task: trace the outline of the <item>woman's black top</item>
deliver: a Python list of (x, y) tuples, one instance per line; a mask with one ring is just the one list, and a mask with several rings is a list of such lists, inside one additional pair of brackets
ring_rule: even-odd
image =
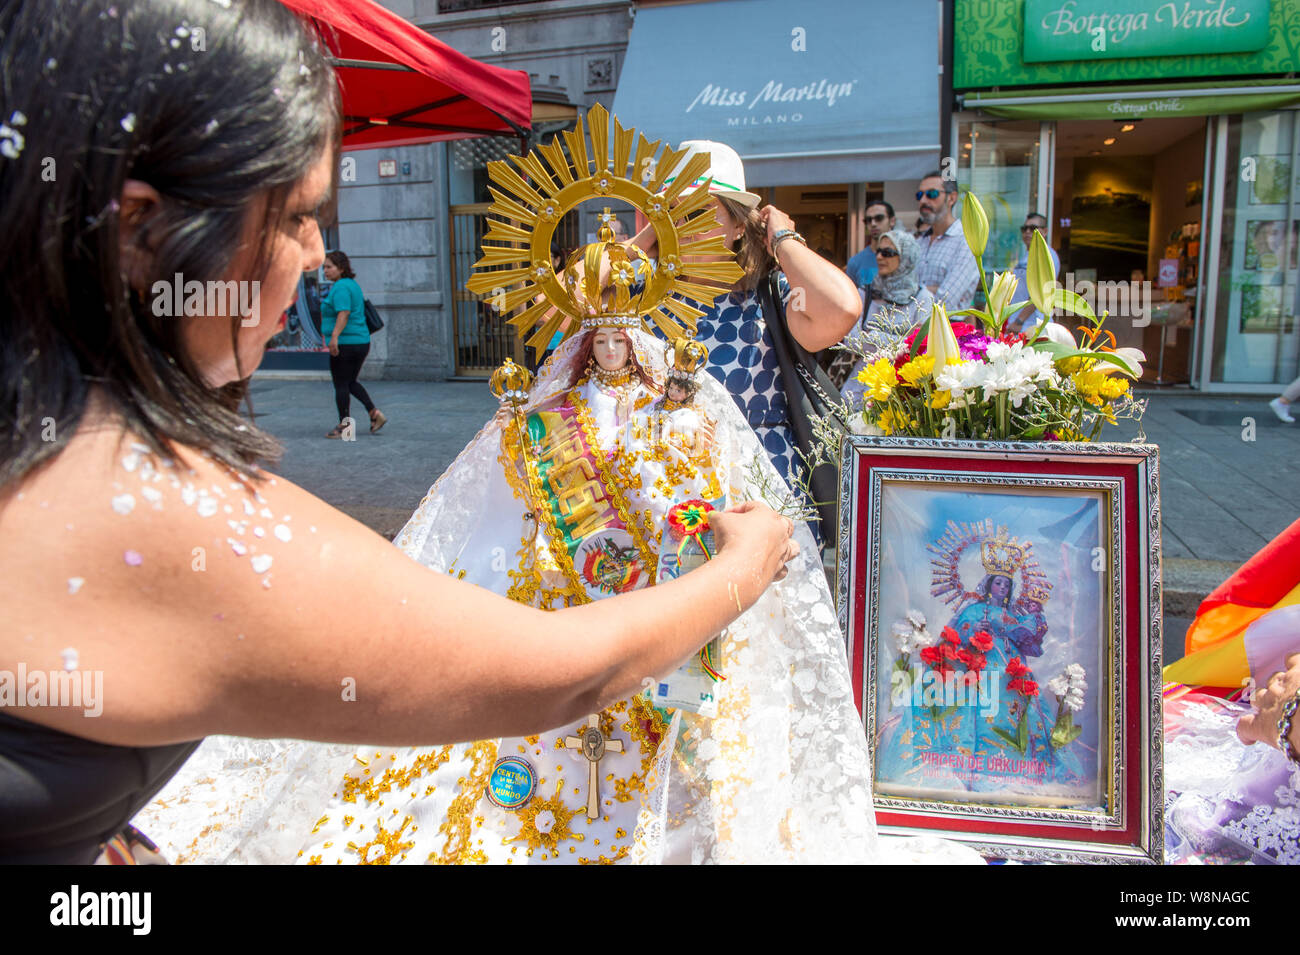
[(120, 832), (182, 766), (201, 741), (150, 747), (117, 746), (88, 740), (22, 720), (0, 710), (0, 863), (90, 864), (95, 860), (104, 842)]

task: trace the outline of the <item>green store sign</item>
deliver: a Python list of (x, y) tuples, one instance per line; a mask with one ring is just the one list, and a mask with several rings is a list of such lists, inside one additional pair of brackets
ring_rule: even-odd
[(1120, 0), (1026, 0), (1023, 33), (1023, 58), (1026, 63), (1213, 53), (1255, 52), (1267, 45), (1269, 34), (1269, 0)]
[(954, 0), (954, 88), (959, 90), (1120, 81), (1173, 81), (1182, 78), (1272, 75), (1300, 72), (1300, 0)]

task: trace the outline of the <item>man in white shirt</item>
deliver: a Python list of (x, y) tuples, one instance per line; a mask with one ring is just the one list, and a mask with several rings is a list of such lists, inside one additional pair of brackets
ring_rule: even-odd
[(919, 239), (921, 254), (918, 266), (918, 279), (950, 312), (971, 306), (979, 281), (978, 268), (974, 257), (966, 243), (961, 224), (953, 212), (957, 196), (957, 185), (955, 181), (945, 179), (936, 171), (925, 176), (921, 181), (916, 195), (919, 203), (919, 221), (930, 227), (929, 235)]

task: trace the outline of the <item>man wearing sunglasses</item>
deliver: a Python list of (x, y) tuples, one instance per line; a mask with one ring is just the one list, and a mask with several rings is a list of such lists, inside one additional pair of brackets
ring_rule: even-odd
[(919, 281), (950, 311), (964, 309), (972, 304), (979, 277), (976, 261), (965, 241), (960, 221), (953, 215), (957, 196), (957, 183), (943, 178), (939, 171), (934, 171), (921, 179), (916, 195), (919, 205), (919, 220), (930, 227), (929, 235), (918, 239), (921, 250), (917, 271)]
[[(1042, 232), (1045, 239), (1047, 232), (1047, 221), (1045, 216), (1036, 212), (1029, 212), (1020, 231), (1024, 247), (1013, 271), (1018, 280), (1016, 298), (1026, 298), (1028, 253), (1035, 231)], [(1043, 315), (1030, 303), (1017, 314), (1011, 317), (1008, 322), (1008, 330), (1015, 332), (1028, 332), (1035, 328), (1043, 319)], [(1049, 244), (1048, 248), (1054, 267), (1054, 275), (1059, 275), (1060, 267), (1059, 257)]]
[(864, 221), (867, 228), (867, 243), (863, 250), (852, 257), (845, 266), (845, 271), (858, 287), (859, 293), (865, 297), (865, 293), (878, 273), (878, 265), (875, 253), (879, 236), (895, 228), (895, 216), (893, 206), (883, 200), (875, 200), (868, 204)]

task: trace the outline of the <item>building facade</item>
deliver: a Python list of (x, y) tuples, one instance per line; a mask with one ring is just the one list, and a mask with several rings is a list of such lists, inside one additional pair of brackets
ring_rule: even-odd
[(1300, 0), (1189, 0), (1177, 3), (1147, 0), (954, 0), (953, 139), (960, 154), (960, 181), (983, 198), (993, 226), (989, 267), (1007, 268), (1022, 249), (1018, 228), (1030, 210), (1047, 216), (1050, 242), (1061, 257), (1062, 280), (1112, 313), (1108, 326), (1122, 343), (1144, 348), (1149, 359), (1148, 379), (1211, 391), (1274, 392), (1300, 374), (1300, 292), (1296, 265), (1300, 234), (1300, 46)]
[[(365, 290), (388, 324), (376, 337), (362, 378), (438, 379), (485, 376), (506, 357), (532, 362), (501, 315), (462, 287), (478, 254), (488, 201), (487, 163), (520, 151), (573, 125), (597, 101), (613, 111), (622, 122), (672, 146), (685, 139), (712, 139), (733, 145), (746, 163), (747, 187), (792, 216), (813, 247), (840, 265), (863, 246), (865, 203), (878, 197), (893, 200), (903, 225), (911, 227), (916, 212), (912, 194), (918, 177), (939, 165), (944, 5), (938, 0), (901, 4), (888, 0), (808, 0), (794, 8), (783, 0), (714, 0), (655, 2), (619, 0), (382, 0), (384, 5), (462, 53), (500, 67), (527, 71), (534, 91), (533, 130), (529, 139), (493, 137), (347, 153), (335, 234)], [(561, 228), (561, 253), (594, 237), (594, 208), (581, 210)], [(889, 50), (888, 65), (867, 55), (872, 37)], [(614, 209), (630, 234), (639, 226), (633, 209)]]

